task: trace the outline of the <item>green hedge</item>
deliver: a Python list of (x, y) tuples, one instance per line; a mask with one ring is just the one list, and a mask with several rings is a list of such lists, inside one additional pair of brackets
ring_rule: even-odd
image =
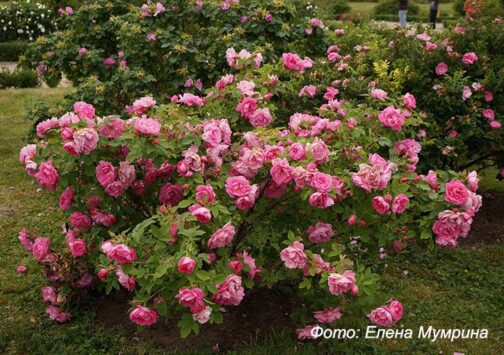
[[(399, 1), (395, 0), (382, 0), (374, 7), (373, 12), (374, 16), (389, 15), (395, 15), (397, 19), (399, 8)], [(413, 18), (413, 15), (420, 15), (420, 7), (416, 4), (409, 0), (408, 11), (408, 18)]]
[(11, 42), (0, 42), (0, 61), (11, 61), (13, 62), (18, 61), (19, 56), (23, 54), (26, 50), (28, 46), (28, 43), (23, 41), (15, 41)]
[(5, 70), (0, 71), (0, 89), (8, 88), (12, 87), (19, 88), (31, 88), (39, 86), (39, 79), (37, 74), (35, 70), (27, 69), (17, 69), (13, 72), (3, 69)]

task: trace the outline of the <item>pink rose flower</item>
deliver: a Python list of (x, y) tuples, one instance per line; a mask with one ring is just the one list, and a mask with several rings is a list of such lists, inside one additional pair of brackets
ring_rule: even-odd
[(101, 186), (105, 187), (109, 185), (115, 181), (116, 177), (115, 169), (114, 169), (113, 165), (108, 162), (102, 161), (100, 161), (96, 168), (96, 177)]
[(393, 317), (394, 321), (395, 322), (399, 321), (402, 318), (403, 314), (403, 306), (400, 301), (395, 300), (391, 300), (393, 301), (390, 301), (388, 306), (389, 310)]
[(246, 97), (236, 106), (236, 111), (240, 113), (242, 117), (246, 118), (247, 119), (253, 115), (257, 108), (257, 100), (251, 97)]
[(317, 139), (312, 143), (308, 143), (305, 150), (311, 152), (313, 158), (317, 164), (320, 164), (325, 163), (329, 161), (329, 155), (330, 153), (328, 148), (324, 141)]
[(490, 126), (491, 128), (497, 130), (495, 129), (500, 129), (502, 126), (502, 124), (498, 121), (495, 120), (490, 122)]
[(210, 211), (206, 208), (198, 204), (193, 204), (188, 208), (192, 215), (193, 216), (201, 223), (207, 223), (211, 220), (212, 216)]
[(237, 275), (233, 274), (232, 275), (228, 275), (225, 281), (217, 286), (218, 293), (213, 296), (213, 300), (217, 303), (223, 305), (231, 305), (238, 306), (241, 302), (245, 295), (241, 277)]
[(482, 196), (478, 195), (475, 193), (471, 191), (469, 191), (469, 197), (462, 207), (463, 207), (465, 211), (470, 217), (474, 217), (477, 212), (478, 212), (482, 205)]
[(403, 213), (408, 206), (409, 204), (409, 198), (405, 195), (401, 193), (394, 198), (392, 205), (392, 212), (396, 214), (400, 214)]
[(69, 187), (60, 195), (59, 200), (59, 205), (60, 209), (65, 210), (70, 209), (72, 206), (73, 199), (74, 195), (74, 191), (72, 187)]
[(472, 96), (472, 92), (469, 86), (465, 86), (463, 87), (462, 96), (462, 100), (466, 101), (468, 99)]
[(327, 193), (331, 191), (333, 187), (333, 180), (331, 175), (319, 172), (315, 172), (310, 180), (310, 186), (314, 188), (319, 192)]
[(134, 126), (137, 132), (147, 135), (154, 136), (158, 136), (160, 133), (161, 129), (161, 125), (157, 120), (150, 118), (136, 118), (134, 121)]
[(317, 87), (313, 85), (306, 85), (308, 86), (304, 86), (300, 91), (298, 96), (301, 97), (307, 96), (309, 97), (313, 97), (316, 95)]
[(179, 304), (189, 308), (190, 308), (192, 314), (200, 312), (206, 309), (206, 306), (203, 299), (206, 294), (199, 288), (196, 287), (191, 289), (187, 288), (180, 288), (178, 294), (174, 297), (179, 300)]
[(289, 156), (292, 160), (297, 161), (299, 161), (306, 158), (306, 153), (304, 145), (300, 143), (294, 143), (289, 146)]
[(125, 288), (129, 291), (133, 291), (135, 287), (136, 281), (134, 277), (131, 277), (125, 274), (121, 266), (119, 265), (116, 270), (116, 276), (117, 274), (119, 284)]
[(57, 307), (51, 305), (46, 309), (46, 313), (49, 315), (50, 319), (60, 323), (63, 323), (69, 320), (71, 316), (70, 317), (70, 313), (61, 311), (61, 309)]
[(214, 249), (223, 247), (231, 243), (235, 234), (235, 228), (231, 224), (231, 222), (229, 222), (214, 233), (209, 239), (207, 244), (209, 248)]
[(95, 150), (98, 144), (99, 138), (98, 134), (96, 130), (92, 128), (85, 128), (77, 131), (73, 134), (74, 146), (75, 152), (78, 154), (83, 154), (88, 155)]
[(470, 171), (472, 172), (468, 173), (468, 185), (470, 190), (474, 192), (476, 192), (478, 188), (479, 183), (479, 179), (476, 171)]
[(183, 93), (185, 94), (179, 96), (179, 98), (178, 102), (183, 104), (187, 106), (200, 106), (198, 107), (204, 106), (205, 103), (203, 98), (200, 97), (189, 93)]
[(68, 246), (73, 257), (75, 258), (80, 257), (86, 254), (87, 249), (86, 248), (86, 244), (84, 240), (79, 238), (77, 238), (68, 242)]
[(447, 73), (448, 71), (448, 66), (445, 62), (441, 62), (436, 66), (435, 71), (438, 76), (441, 76)]
[(415, 107), (416, 109), (416, 100), (414, 96), (410, 93), (408, 91), (403, 97), (403, 102), (408, 109), (413, 110)]
[(437, 182), (437, 175), (434, 171), (430, 170), (429, 169), (428, 175), (422, 175), (420, 176), (422, 180), (426, 181), (430, 186), (430, 187), (436, 191), (438, 190), (439, 186), (439, 185)]
[(156, 105), (156, 101), (151, 97), (150, 96), (146, 96), (139, 99), (133, 102), (132, 109), (133, 107), (133, 112), (138, 115), (141, 115), (149, 111), (150, 109)]
[(192, 314), (193, 318), (193, 320), (199, 322), (197, 323), (203, 324), (207, 323), (209, 319), (212, 312), (212, 308), (209, 306), (205, 307), (207, 308), (201, 310), (201, 311)]
[(168, 183), (161, 188), (159, 195), (159, 200), (160, 204), (167, 205), (175, 206), (176, 205), (183, 199), (182, 190), (178, 184), (174, 184)]
[(337, 296), (350, 291), (353, 293), (357, 292), (356, 280), (354, 272), (350, 270), (346, 270), (343, 274), (331, 273), (328, 278), (328, 284), (330, 293)]
[(457, 244), (456, 238), (460, 237), (466, 237), (471, 229), (472, 219), (468, 213), (459, 213), (448, 210), (444, 211), (439, 213), (438, 218), (434, 224), (432, 229), (436, 237), (436, 244), (445, 247), (455, 247)]
[(53, 305), (55, 305), (57, 301), (57, 295), (56, 288), (52, 286), (45, 286), (41, 288), (41, 292), (43, 300), (45, 303), (49, 303)]
[(212, 204), (216, 201), (216, 196), (213, 190), (212, 185), (198, 185), (196, 188), (196, 200), (198, 203), (207, 204)]
[(382, 102), (386, 98), (388, 97), (388, 93), (383, 90), (379, 89), (374, 89), (372, 90), (371, 91), (371, 97), (375, 99), (381, 100)]
[(140, 305), (137, 305), (136, 307), (129, 315), (130, 320), (134, 323), (141, 326), (149, 326), (155, 324), (157, 321), (158, 315), (156, 311)]
[(19, 233), (19, 239), (22, 245), (25, 250), (31, 252), (32, 250), (33, 244), (31, 240), (30, 242), (29, 235), (29, 234), (26, 229), (22, 229)]
[(315, 337), (313, 329), (319, 327), (318, 323), (313, 325), (309, 325), (304, 328), (298, 329), (297, 328), (296, 333), (298, 340), (315, 339), (317, 338)]
[(36, 238), (33, 244), (32, 248), (32, 252), (35, 258), (39, 261), (41, 261), (48, 255), (51, 242), (49, 238), (48, 238), (38, 237), (40, 238)]
[(76, 114), (82, 119), (90, 120), (94, 118), (95, 116), (95, 109), (92, 104), (88, 104), (84, 102), (76, 102), (73, 107), (75, 114)]
[(371, 312), (368, 316), (373, 323), (384, 327), (390, 327), (395, 323), (392, 314), (387, 306), (383, 306), (376, 309)]
[(86, 215), (80, 212), (75, 212), (70, 215), (69, 220), (70, 224), (76, 229), (82, 231), (86, 231), (92, 228), (92, 222), (90, 218)]
[(271, 123), (272, 119), (272, 117), (268, 108), (264, 108), (262, 109), (257, 109), (253, 114), (249, 116), (249, 122), (255, 127), (266, 127)]
[(43, 187), (51, 191), (55, 191), (57, 187), (59, 180), (59, 175), (57, 171), (54, 167), (52, 161), (41, 162), (38, 173), (37, 171), (34, 176), (38, 183)]
[(103, 268), (98, 271), (97, 276), (100, 280), (105, 281), (107, 278), (109, 274), (109, 270)]
[(482, 115), (483, 117), (488, 119), (492, 121), (493, 120), (495, 119), (495, 114), (493, 110), (491, 109), (485, 109), (484, 111), (483, 109)]
[(402, 113), (400, 109), (397, 109), (392, 106), (389, 106), (379, 113), (378, 117), (381, 124), (385, 127), (389, 127), (395, 131), (400, 131), (405, 122), (406, 118)]
[(26, 273), (27, 269), (27, 267), (23, 265), (19, 265), (16, 269), (17, 272), (21, 274), (22, 274)]
[(332, 228), (332, 226), (333, 225), (325, 223), (319, 222), (314, 226), (310, 226), (307, 230), (308, 235), (309, 233), (309, 240), (314, 243), (322, 243), (330, 241), (330, 240), (334, 235), (335, 234)]
[(474, 63), (478, 60), (478, 56), (473, 52), (467, 52), (469, 53), (465, 53), (462, 57), (462, 62), (469, 65)]
[(467, 201), (468, 197), (468, 192), (466, 186), (459, 180), (455, 180), (448, 182), (445, 186), (446, 191), (445, 192), (445, 201), (458, 205), (463, 205)]
[(277, 159), (272, 160), (272, 169), (271, 167), (270, 172), (272, 179), (277, 185), (281, 185), (289, 183), (293, 178), (293, 169), (289, 165), (288, 161), (285, 159)]
[(334, 203), (334, 199), (327, 194), (329, 193), (323, 192), (316, 192), (312, 194), (311, 194), (309, 198), (309, 204), (314, 207), (325, 208), (331, 207)]
[(113, 244), (109, 241), (107, 241), (102, 244), (102, 250), (106, 253), (107, 258), (111, 259), (115, 261), (119, 264), (126, 264), (133, 263), (137, 259), (137, 255), (135, 250), (123, 244)]
[(317, 311), (313, 312), (313, 315), (316, 320), (321, 323), (332, 323), (341, 318), (341, 311), (339, 307), (333, 307), (321, 311)]
[(299, 268), (297, 269), (302, 269), (305, 267), (307, 260), (307, 256), (304, 251), (304, 246), (301, 242), (295, 241), (295, 242), (281, 251), (280, 256), (281, 260), (282, 260), (287, 268), (292, 269)]
[(306, 57), (302, 60), (297, 54), (289, 53), (285, 53), (282, 55), (282, 59), (284, 66), (284, 67), (287, 71), (294, 70), (298, 71), (302, 73), (307, 69), (312, 67), (313, 66), (313, 62), (310, 58)]
[(372, 199), (372, 206), (375, 211), (379, 214), (385, 214), (389, 213), (390, 207), (389, 203), (382, 197), (381, 196), (377, 196)]
[(248, 180), (243, 176), (235, 176), (227, 179), (225, 184), (226, 192), (229, 196), (233, 198), (237, 198), (245, 196), (249, 194), (252, 188)]

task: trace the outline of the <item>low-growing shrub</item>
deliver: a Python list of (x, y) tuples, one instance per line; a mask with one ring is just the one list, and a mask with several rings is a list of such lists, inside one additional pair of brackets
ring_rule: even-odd
[[(381, 0), (373, 9), (373, 15), (397, 15), (399, 10), (399, 1), (395, 0)], [(417, 4), (412, 1), (408, 1), (408, 18), (411, 16), (420, 15), (420, 8)]]
[[(182, 336), (199, 331), (200, 324), (222, 322), (222, 307), (238, 306), (250, 289), (261, 287), (284, 287), (293, 283), (308, 306), (300, 310), (298, 317), (308, 327), (298, 330), (299, 339), (313, 338), (313, 322), (332, 323), (342, 317), (341, 309), (358, 308), (376, 324), (390, 327), (402, 319), (402, 305), (396, 300), (374, 310), (391, 296), (377, 290), (376, 264), (412, 243), (428, 248), (457, 246), (457, 239), (466, 237), (482, 199), (476, 193), (478, 182), (476, 172), (458, 174), (451, 171), (416, 171), (422, 146), (417, 139), (417, 129), (424, 123), (425, 115), (415, 109), (415, 97), (409, 93), (368, 92), (367, 88), (352, 99), (342, 100), (345, 89), (321, 84), (326, 64), (285, 52), (279, 61), (262, 66), (260, 53), (229, 49), (227, 57), (231, 70), (200, 96), (187, 92), (171, 97), (167, 105), (158, 105), (152, 97), (142, 97), (131, 104), (127, 120), (122, 111), (112, 116), (97, 116), (94, 106), (77, 101), (73, 111), (37, 124), (38, 141), (21, 149), (20, 159), (29, 174), (45, 189), (60, 194), (59, 205), (69, 216), (62, 235), (43, 236), (24, 230), (18, 235), (22, 244), (42, 264), (49, 284), (42, 289), (42, 298), (48, 305), (47, 312), (54, 321), (65, 322), (71, 317), (72, 303), (93, 287), (107, 293), (123, 287), (134, 294), (129, 319), (141, 326), (155, 324), (159, 315), (178, 318)], [(333, 45), (328, 53), (339, 53)]]
[(341, 14), (350, 12), (351, 8), (347, 0), (333, 0), (335, 1), (331, 1), (329, 9), (332, 16), (337, 16)]
[(11, 42), (0, 42), (0, 61), (7, 61), (16, 62), (21, 55), (25, 52), (28, 46), (28, 43), (23, 41), (15, 41)]
[(13, 87), (16, 88), (31, 88), (39, 86), (39, 79), (37, 74), (35, 70), (27, 69), (17, 69), (12, 72), (8, 70), (4, 70), (0, 71), (0, 89)]

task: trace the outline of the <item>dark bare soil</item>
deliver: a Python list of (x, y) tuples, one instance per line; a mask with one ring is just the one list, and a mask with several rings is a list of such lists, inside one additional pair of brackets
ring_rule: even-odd
[(223, 323), (218, 325), (203, 325), (198, 336), (192, 335), (185, 339), (180, 339), (179, 329), (177, 325), (177, 320), (161, 320), (151, 327), (146, 327), (139, 331), (129, 319), (128, 314), (130, 294), (123, 292), (117, 292), (104, 299), (98, 309), (96, 321), (108, 327), (120, 326), (125, 329), (130, 336), (150, 340), (159, 346), (172, 351), (178, 350), (193, 351), (204, 348), (211, 349), (215, 351), (230, 350), (246, 344), (253, 344), (287, 328), (291, 331), (296, 328), (290, 316), (291, 312), (301, 305), (291, 296), (283, 296), (276, 291), (265, 289), (259, 289), (249, 293), (238, 307), (227, 307)]
[(465, 239), (459, 238), (459, 244), (462, 246), (474, 246), (478, 244), (483, 244), (502, 243), (504, 240), (504, 193), (500, 193), (488, 191), (482, 193), (483, 199), (483, 205), (479, 212), (475, 216), (469, 236)]

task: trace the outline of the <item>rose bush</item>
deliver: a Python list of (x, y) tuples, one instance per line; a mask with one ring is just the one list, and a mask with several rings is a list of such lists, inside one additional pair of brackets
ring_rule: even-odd
[[(122, 288), (134, 293), (130, 320), (143, 327), (155, 323), (159, 316), (180, 316), (181, 334), (198, 333), (200, 324), (222, 322), (222, 306), (236, 306), (257, 287), (296, 287), (311, 307), (298, 316), (309, 326), (298, 331), (298, 338), (310, 338), (313, 322), (331, 323), (345, 315), (345, 307), (356, 307), (368, 312), (388, 299), (377, 290), (378, 277), (373, 267), (392, 248), (398, 252), (412, 242), (427, 247), (455, 247), (458, 239), (466, 237), (473, 218), (481, 205), (476, 172), (458, 174), (451, 171), (416, 171), (421, 147), (414, 132), (423, 125), (425, 116), (416, 111), (412, 94), (388, 94), (387, 98), (359, 96), (352, 100), (341, 99), (344, 90), (321, 86), (316, 72), (325, 65), (293, 53), (284, 53), (276, 63), (265, 65), (256, 62), (261, 53), (235, 55), (240, 50), (230, 48), (229, 64), (233, 73), (223, 76), (201, 96), (186, 92), (171, 97), (169, 104), (159, 106), (151, 96), (132, 101), (129, 116), (99, 116), (92, 105), (77, 101), (72, 112), (41, 122), (37, 127), (38, 140), (20, 150), (20, 160), (42, 188), (59, 194), (59, 205), (67, 214), (63, 235), (38, 236), (36, 232), (23, 230), (18, 237), (23, 245), (43, 266), (49, 285), (42, 292), (49, 316), (60, 323), (71, 318), (72, 302), (92, 287), (107, 293)], [(369, 313), (371, 321), (389, 327), (402, 318), (402, 305), (396, 300)], [(318, 98), (304, 97), (304, 111), (288, 110), (300, 104), (292, 100), (308, 84), (325, 95), (321, 105)]]
[(74, 101), (85, 101), (92, 104), (102, 112), (110, 114), (120, 112), (136, 98), (146, 95), (155, 95), (158, 101), (162, 100), (165, 94), (184, 87), (200, 93), (203, 87), (216, 81), (227, 65), (222, 48), (233, 47), (253, 51), (258, 50), (266, 58), (275, 58), (282, 53), (291, 50), (307, 54), (321, 52), (324, 47), (323, 23), (316, 19), (302, 6), (300, 1), (258, 1), (244, 0), (200, 1), (139, 1), (95, 0), (81, 5), (72, 15), (66, 29), (38, 39), (28, 52), (26, 63), (38, 65), (39, 70), (46, 80), (52, 82), (61, 77), (62, 73), (79, 88), (73, 97)]

